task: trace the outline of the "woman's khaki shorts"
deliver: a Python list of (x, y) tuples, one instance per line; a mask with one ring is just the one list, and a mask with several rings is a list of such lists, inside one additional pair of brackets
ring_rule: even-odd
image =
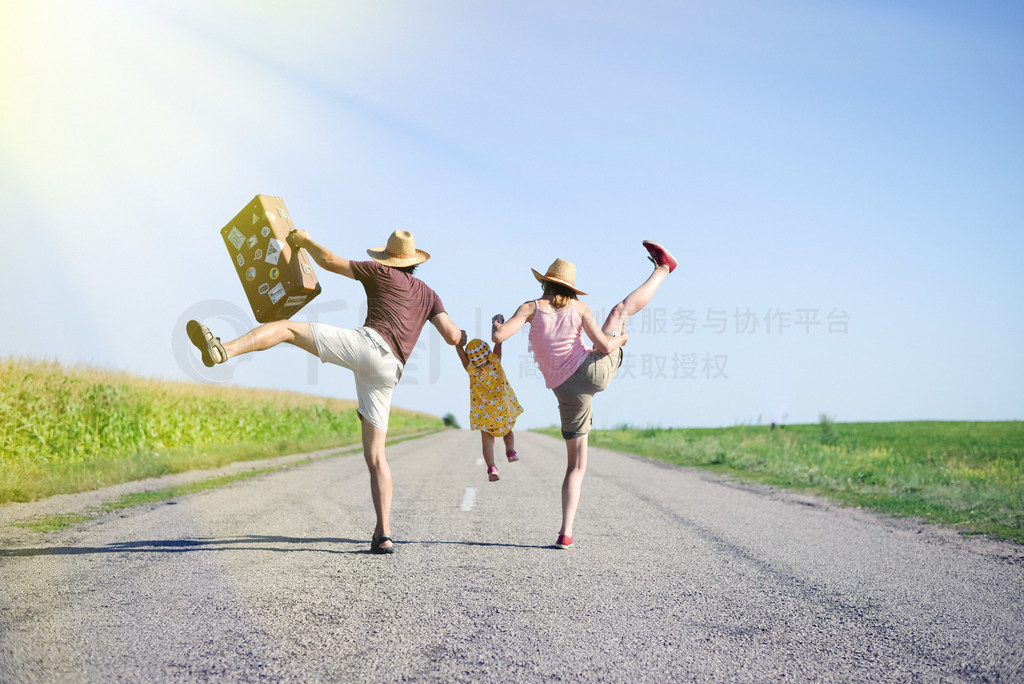
[(324, 363), (332, 363), (352, 370), (355, 378), (359, 414), (374, 427), (386, 432), (388, 427), (392, 392), (402, 375), (403, 365), (393, 353), (381, 335), (373, 329), (362, 327), (351, 330), (312, 322), (311, 327), (319, 358)]
[(591, 430), (593, 419), (592, 405), (594, 394), (608, 388), (622, 362), (623, 352), (621, 347), (608, 354), (601, 354), (593, 350), (573, 375), (553, 390), (558, 401), (563, 439), (567, 440), (583, 436)]

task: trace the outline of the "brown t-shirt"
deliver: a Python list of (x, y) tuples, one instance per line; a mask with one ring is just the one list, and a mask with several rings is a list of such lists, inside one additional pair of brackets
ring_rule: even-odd
[(430, 287), (414, 276), (373, 261), (352, 261), (351, 265), (356, 279), (363, 285), (367, 298), (368, 310), (364, 325), (380, 333), (396, 356), (405, 364), (415, 345), (425, 323), (445, 310), (440, 298)]

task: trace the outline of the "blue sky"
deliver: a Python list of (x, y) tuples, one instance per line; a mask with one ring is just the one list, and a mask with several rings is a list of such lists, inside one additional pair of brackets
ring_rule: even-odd
[[(596, 404), (595, 425), (713, 426), (776, 421), (813, 422), (824, 412), (838, 420), (1024, 419), (1024, 267), (1024, 9), (1012, 2), (414, 2), (13, 2), (0, 7), (0, 195), (4, 209), (6, 319), (0, 353), (115, 368), (154, 377), (279, 388), (342, 397), (355, 394), (347, 371), (314, 363), (294, 348), (277, 349), (208, 370), (199, 365), (183, 333), (183, 321), (197, 316), (226, 339), (254, 323), (218, 230), (257, 193), (283, 196), (296, 223), (341, 255), (360, 259), (395, 229), (408, 229), (433, 257), (418, 274), (440, 293), (453, 319), (472, 334), (486, 334), (490, 315), (510, 312), (539, 291), (531, 273), (559, 257), (575, 262), (591, 308), (604, 312), (648, 275), (642, 239), (664, 242), (682, 262), (635, 325), (626, 349), (629, 366)], [(395, 405), (468, 419), (468, 381), (454, 353), (428, 328), (395, 396)], [(505, 367), (526, 410), (521, 428), (554, 424), (558, 414), (527, 353), (525, 332), (505, 344)], [(361, 324), (362, 289), (352, 281), (320, 272), (323, 294), (295, 318), (352, 327)]]

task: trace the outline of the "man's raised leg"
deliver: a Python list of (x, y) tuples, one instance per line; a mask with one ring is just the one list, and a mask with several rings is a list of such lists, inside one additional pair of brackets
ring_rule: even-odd
[(286, 320), (270, 322), (256, 327), (235, 340), (223, 343), (205, 326), (194, 320), (189, 320), (186, 325), (186, 331), (191, 341), (201, 352), (204, 365), (213, 366), (241, 354), (268, 349), (285, 341), (296, 346), (318, 357), (317, 349), (310, 324)]
[(288, 343), (300, 347), (314, 356), (318, 355), (311, 327), (308, 323), (288, 320), (269, 322), (259, 326), (238, 338), (223, 344), (225, 350), (229, 358), (250, 352), (266, 350), (282, 343)]

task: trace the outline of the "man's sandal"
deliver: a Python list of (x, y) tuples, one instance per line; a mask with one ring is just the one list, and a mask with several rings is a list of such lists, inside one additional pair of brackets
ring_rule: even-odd
[[(190, 320), (186, 325), (186, 331), (191, 342), (200, 350), (204, 366), (211, 367), (227, 360), (227, 355), (219, 337), (214, 337), (211, 331), (205, 326), (194, 320)], [(219, 358), (214, 356), (214, 349), (220, 354)]]
[[(390, 554), (394, 553), (394, 541), (388, 536), (385, 535), (378, 538), (376, 537), (372, 537), (370, 551), (373, 554)], [(392, 546), (384, 547), (380, 545), (385, 542), (392, 542)]]

